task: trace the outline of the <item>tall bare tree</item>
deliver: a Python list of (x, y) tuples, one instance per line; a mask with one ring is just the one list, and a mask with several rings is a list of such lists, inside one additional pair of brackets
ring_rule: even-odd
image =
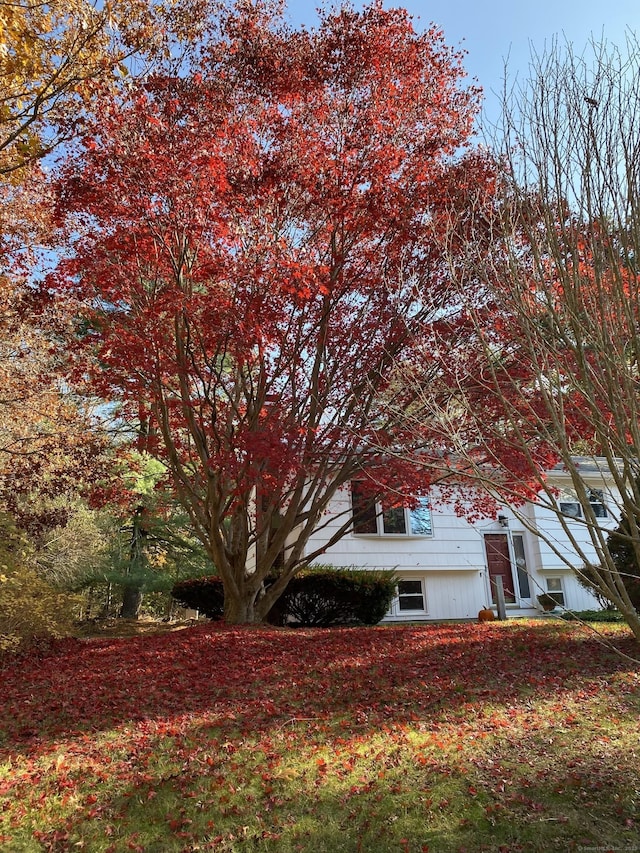
[[(451, 216), (451, 276), (460, 291), (457, 308), (449, 322), (466, 333), (459, 338), (465, 344), (451, 349), (449, 367), (438, 383), (424, 383), (421, 392), (437, 412), (451, 449), (467, 475), (481, 479), (502, 498), (510, 501), (537, 493), (536, 499), (552, 509), (577, 554), (595, 581), (597, 591), (618, 608), (640, 641), (640, 620), (607, 545), (607, 534), (584, 477), (585, 457), (612, 477), (615, 487), (607, 498), (613, 511), (628, 518), (628, 541), (640, 566), (640, 364), (640, 300), (638, 295), (640, 251), (640, 44), (630, 36), (624, 51), (603, 43), (593, 43), (582, 55), (556, 42), (546, 53), (533, 57), (531, 80), (506, 92), (502, 125), (494, 138), (497, 176), (493, 204), (479, 203), (472, 224)], [(563, 467), (581, 504), (590, 547), (585, 549), (583, 532), (561, 510), (558, 492), (546, 479), (545, 470), (554, 465)], [(493, 399), (494, 417), (487, 420), (487, 406), (477, 407), (479, 399)], [(420, 369), (414, 363), (405, 380), (420, 384)]]

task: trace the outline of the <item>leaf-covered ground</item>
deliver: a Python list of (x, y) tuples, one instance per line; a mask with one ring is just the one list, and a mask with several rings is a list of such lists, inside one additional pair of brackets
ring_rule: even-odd
[[(165, 635), (60, 642), (39, 655), (6, 662), (0, 673), (0, 851), (25, 851), (244, 851), (375, 852), (522, 851), (640, 849), (640, 667), (614, 654), (582, 627), (567, 624), (515, 621), (505, 623), (294, 631), (205, 625)], [(622, 628), (601, 628), (630, 656), (639, 652)]]

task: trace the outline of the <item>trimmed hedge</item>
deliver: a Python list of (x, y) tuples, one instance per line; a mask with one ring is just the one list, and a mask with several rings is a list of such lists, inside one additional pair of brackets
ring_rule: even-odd
[(397, 578), (392, 571), (372, 571), (349, 568), (336, 569), (324, 566), (303, 571), (291, 581), (285, 592), (283, 605), (289, 621), (299, 625), (325, 627), (342, 624), (356, 624), (373, 625), (378, 623), (387, 612), (396, 592)]
[(561, 618), (567, 621), (574, 621), (578, 619), (585, 622), (604, 623), (622, 623), (624, 620), (621, 613), (614, 609), (604, 609), (602, 610), (591, 610), (575, 612), (567, 611), (558, 614)]
[(174, 584), (171, 594), (178, 604), (184, 607), (196, 610), (213, 620), (218, 620), (222, 618), (224, 610), (224, 593), (222, 581), (218, 576), (207, 576), (180, 581)]
[[(397, 579), (393, 571), (375, 571), (323, 566), (307, 569), (293, 578), (273, 609), (278, 615), (278, 622), (282, 624), (293, 624), (306, 627), (322, 627), (351, 624), (375, 625), (385, 616), (396, 593)], [(224, 593), (221, 579), (215, 576), (180, 581), (173, 586), (172, 595), (183, 606), (198, 610), (211, 619), (222, 619), (224, 608)], [(267, 587), (274, 579), (266, 579)]]

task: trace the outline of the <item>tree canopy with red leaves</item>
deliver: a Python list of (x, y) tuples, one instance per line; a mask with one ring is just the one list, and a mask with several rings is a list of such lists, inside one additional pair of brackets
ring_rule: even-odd
[[(78, 153), (67, 161), (60, 176), (58, 212), (71, 230), (73, 251), (47, 283), (56, 290), (70, 292), (85, 306), (86, 330), (76, 351), (77, 370), (90, 375), (95, 389), (147, 426), (146, 448), (168, 464), (176, 490), (224, 583), (227, 620), (244, 623), (264, 618), (293, 575), (312, 557), (304, 548), (336, 491), (354, 478), (367, 480), (373, 497), (392, 487), (400, 495), (425, 493), (430, 477), (412, 454), (436, 451), (427, 428), (417, 440), (398, 413), (418, 403), (397, 378), (396, 366), (419, 344), (423, 349), (451, 305), (447, 254), (442, 251), (453, 204), (463, 209), (468, 197), (490, 192), (493, 172), (485, 158), (469, 149), (479, 90), (464, 87), (461, 56), (447, 47), (438, 29), (416, 33), (405, 10), (384, 10), (377, 2), (360, 10), (322, 11), (316, 29), (292, 29), (268, 5), (240, 6), (226, 13), (188, 76), (162, 73), (131, 85), (123, 98), (103, 101)], [(263, 580), (277, 566), (278, 578), (265, 592)], [(434, 346), (430, 371), (447, 355)], [(346, 517), (331, 541), (347, 533), (352, 519)]]

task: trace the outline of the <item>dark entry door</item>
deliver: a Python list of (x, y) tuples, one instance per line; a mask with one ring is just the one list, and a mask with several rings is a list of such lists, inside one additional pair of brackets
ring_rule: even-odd
[(504, 592), (505, 603), (515, 603), (516, 599), (508, 540), (507, 534), (485, 534), (484, 538), (491, 589), (492, 602), (496, 604), (496, 578), (501, 576)]

